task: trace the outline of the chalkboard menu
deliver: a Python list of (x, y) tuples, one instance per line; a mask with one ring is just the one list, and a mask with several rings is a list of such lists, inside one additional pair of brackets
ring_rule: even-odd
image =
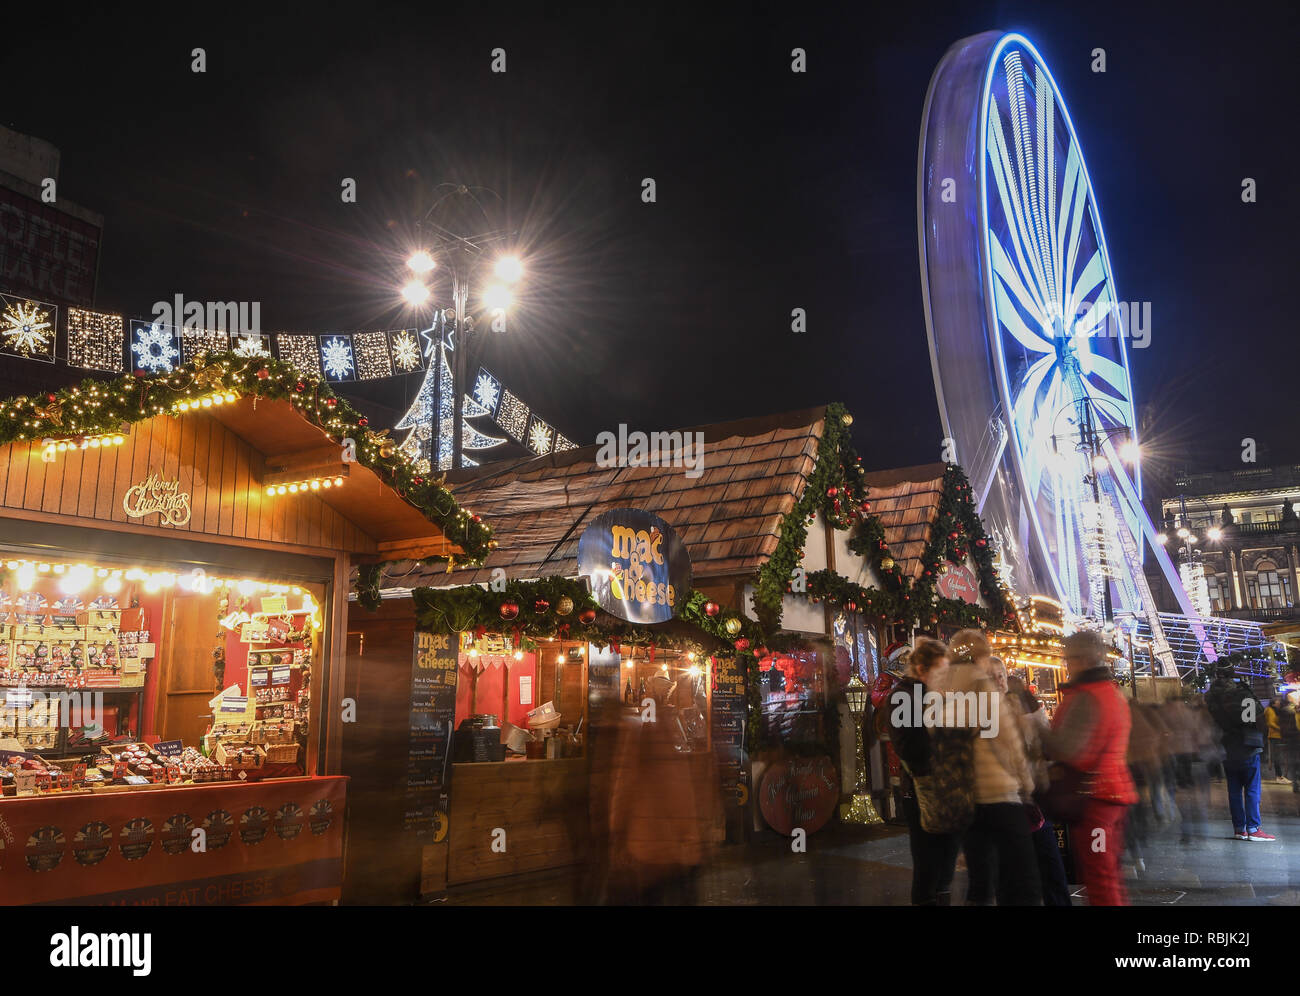
[(438, 841), (445, 835), (447, 824), (449, 781), (451, 769), (451, 742), (455, 717), (458, 646), (458, 637), (451, 633), (416, 632), (412, 667), (406, 801), (403, 829), (420, 835), (433, 834)]
[(735, 659), (715, 659), (712, 666), (712, 741), (720, 772), (724, 799), (734, 799), (738, 805), (743, 801), (741, 781), (745, 763), (744, 740), (746, 729), (747, 702), (745, 673)]

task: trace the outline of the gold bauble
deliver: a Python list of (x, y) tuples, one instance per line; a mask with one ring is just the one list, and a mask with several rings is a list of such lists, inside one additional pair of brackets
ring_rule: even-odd
[(574, 610), (574, 603), (571, 598), (567, 596), (563, 596), (558, 601), (556, 605), (556, 613), (561, 616), (567, 616)]
[(729, 635), (736, 636), (741, 632), (742, 624), (739, 618), (733, 616), (728, 618), (724, 624), (724, 628)]
[(891, 571), (895, 565), (895, 561), (890, 557), (887, 556), (882, 558), (880, 564), (883, 571)]
[(853, 417), (850, 413), (846, 412), (842, 414), (841, 419), (842, 423), (846, 426), (852, 425), (853, 421)]

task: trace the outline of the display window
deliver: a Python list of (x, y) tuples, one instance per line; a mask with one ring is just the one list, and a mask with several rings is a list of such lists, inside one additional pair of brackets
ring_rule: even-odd
[(7, 578), (0, 592), (0, 776), (4, 797), (65, 793), (101, 794), (199, 784), (252, 782), (310, 774), (322, 640), (324, 588), (321, 584), (211, 573), (202, 566), (159, 563), (131, 565), (85, 557), (35, 557), (12, 551), (0, 554)]

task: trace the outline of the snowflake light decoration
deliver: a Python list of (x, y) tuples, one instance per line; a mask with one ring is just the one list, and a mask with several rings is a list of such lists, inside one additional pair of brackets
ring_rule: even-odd
[(140, 323), (136, 328), (135, 341), (131, 348), (136, 357), (136, 368), (152, 373), (173, 372), (173, 362), (179, 358), (180, 352), (175, 348), (172, 329), (155, 321), (151, 324)]
[(327, 375), (334, 380), (348, 379), (354, 369), (351, 344), (344, 338), (339, 335), (326, 340), (322, 340), (321, 349), (322, 364)]
[(259, 358), (270, 357), (272, 353), (266, 348), (264, 336), (250, 334), (240, 336), (234, 347), (235, 354), (242, 357)]
[(55, 326), (48, 311), (35, 302), (20, 301), (7, 305), (0, 321), (0, 336), (4, 337), (6, 349), (25, 357), (39, 356), (52, 358)]
[(421, 369), (422, 365), (420, 348), (411, 330), (400, 330), (391, 333), (390, 348), (393, 366), (397, 372), (406, 373)]
[(494, 412), (500, 395), (500, 387), (499, 382), (484, 370), (480, 369), (474, 389), (474, 397), (479, 404), (489, 412)]

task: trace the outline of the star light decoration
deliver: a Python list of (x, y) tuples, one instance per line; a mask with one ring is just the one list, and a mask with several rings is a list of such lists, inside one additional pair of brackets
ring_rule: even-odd
[(344, 336), (334, 336), (321, 340), (321, 362), (326, 375), (335, 380), (349, 379), (354, 369), (352, 346)]
[(137, 369), (153, 373), (171, 373), (174, 368), (174, 361), (180, 358), (180, 352), (175, 348), (173, 329), (156, 321), (152, 323), (134, 322), (133, 343), (130, 350), (136, 355), (135, 365)]
[(0, 336), (4, 341), (4, 348), (9, 352), (28, 358), (54, 361), (54, 340), (56, 323), (54, 306), (43, 306), (40, 302), (12, 299), (6, 296), (4, 300), (5, 308), (0, 320)]
[(68, 314), (68, 366), (120, 374), (124, 368), (123, 354), (124, 318), (120, 315), (100, 313), (78, 308), (70, 308)]
[(534, 415), (528, 433), (528, 446), (539, 455), (545, 455), (552, 451), (554, 431), (547, 423)]
[(419, 345), (412, 330), (405, 329), (390, 332), (390, 353), (394, 370), (399, 373), (407, 373), (422, 369), (422, 360)]

